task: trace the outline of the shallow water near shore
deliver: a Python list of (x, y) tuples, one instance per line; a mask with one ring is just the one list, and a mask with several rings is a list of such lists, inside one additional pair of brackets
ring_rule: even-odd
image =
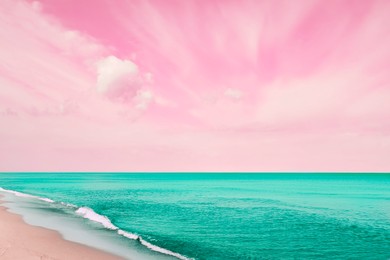
[(1, 173), (0, 178), (0, 187), (7, 190), (20, 192), (37, 197), (19, 196), (6, 191), (7, 205), (14, 212), (23, 213), (29, 222), (59, 230), (66, 238), (78, 237), (84, 243), (124, 256), (137, 255), (136, 259), (172, 259), (176, 258), (213, 259), (355, 259), (390, 259), (390, 174), (206, 174), (184, 173), (169, 174), (165, 173), (148, 174), (104, 173)]

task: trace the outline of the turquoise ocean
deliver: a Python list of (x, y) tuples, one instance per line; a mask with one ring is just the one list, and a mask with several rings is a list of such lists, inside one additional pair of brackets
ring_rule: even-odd
[(303, 174), (289, 173), (283, 174), (181, 173), (0, 173), (0, 193), (3, 203), (11, 211), (22, 215), (28, 223), (57, 230), (67, 239), (105, 250), (128, 259), (342, 259), (390, 259), (390, 174)]

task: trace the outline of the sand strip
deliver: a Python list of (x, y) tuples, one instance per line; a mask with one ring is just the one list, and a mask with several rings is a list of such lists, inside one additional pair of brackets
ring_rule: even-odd
[(100, 260), (123, 259), (121, 258), (93, 248), (69, 241), (63, 239), (58, 232), (39, 227), (32, 226), (25, 223), (21, 216), (8, 212), (6, 208), (0, 205), (0, 259), (4, 260), (9, 259), (16, 260), (21, 259), (25, 260), (44, 259), (54, 259), (58, 260), (67, 259), (87, 259)]

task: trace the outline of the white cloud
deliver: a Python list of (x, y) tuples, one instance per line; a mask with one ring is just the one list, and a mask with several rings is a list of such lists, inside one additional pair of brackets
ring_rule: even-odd
[(123, 101), (127, 101), (133, 99), (137, 94), (138, 90), (140, 90), (143, 84), (143, 80), (139, 72), (138, 66), (130, 60), (121, 60), (114, 56), (110, 56), (100, 60), (97, 64), (97, 71), (98, 75), (97, 80), (97, 91), (102, 94), (106, 96), (112, 100)]
[(97, 92), (107, 97), (112, 101), (117, 102), (124, 102), (129, 104), (138, 111), (144, 111), (153, 103), (159, 104), (159, 99), (149, 86), (153, 83), (153, 76), (150, 72), (142, 73), (134, 62), (130, 60), (122, 60), (114, 56), (109, 56), (97, 62), (97, 71), (98, 75), (97, 80)]

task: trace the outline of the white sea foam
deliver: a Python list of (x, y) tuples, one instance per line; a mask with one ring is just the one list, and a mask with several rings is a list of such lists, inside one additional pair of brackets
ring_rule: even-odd
[(54, 203), (54, 201), (48, 198), (40, 198), (38, 199), (46, 202), (53, 203)]
[(126, 232), (120, 229), (117, 232), (118, 234), (130, 239), (135, 240), (136, 240), (140, 237), (137, 235), (132, 233)]
[(106, 216), (101, 215), (97, 213), (91, 209), (87, 207), (80, 207), (80, 208), (76, 210), (76, 213), (81, 216), (95, 222), (102, 224), (105, 228), (113, 230), (117, 230), (119, 228), (114, 225), (111, 222)]
[(142, 238), (138, 235), (124, 231), (120, 229), (117, 232), (118, 234), (130, 239), (134, 240), (138, 240), (141, 244), (153, 251), (161, 253), (167, 255), (173, 256), (179, 259), (186, 260), (190, 260), (190, 258), (188, 258), (177, 253), (171, 251), (167, 249), (159, 247), (150, 243)]
[(163, 254), (170, 255), (182, 260), (190, 260), (190, 258), (188, 258), (177, 253), (176, 253), (164, 248), (162, 248), (152, 244), (141, 238), (139, 238), (140, 243), (146, 247), (154, 251), (159, 252)]

